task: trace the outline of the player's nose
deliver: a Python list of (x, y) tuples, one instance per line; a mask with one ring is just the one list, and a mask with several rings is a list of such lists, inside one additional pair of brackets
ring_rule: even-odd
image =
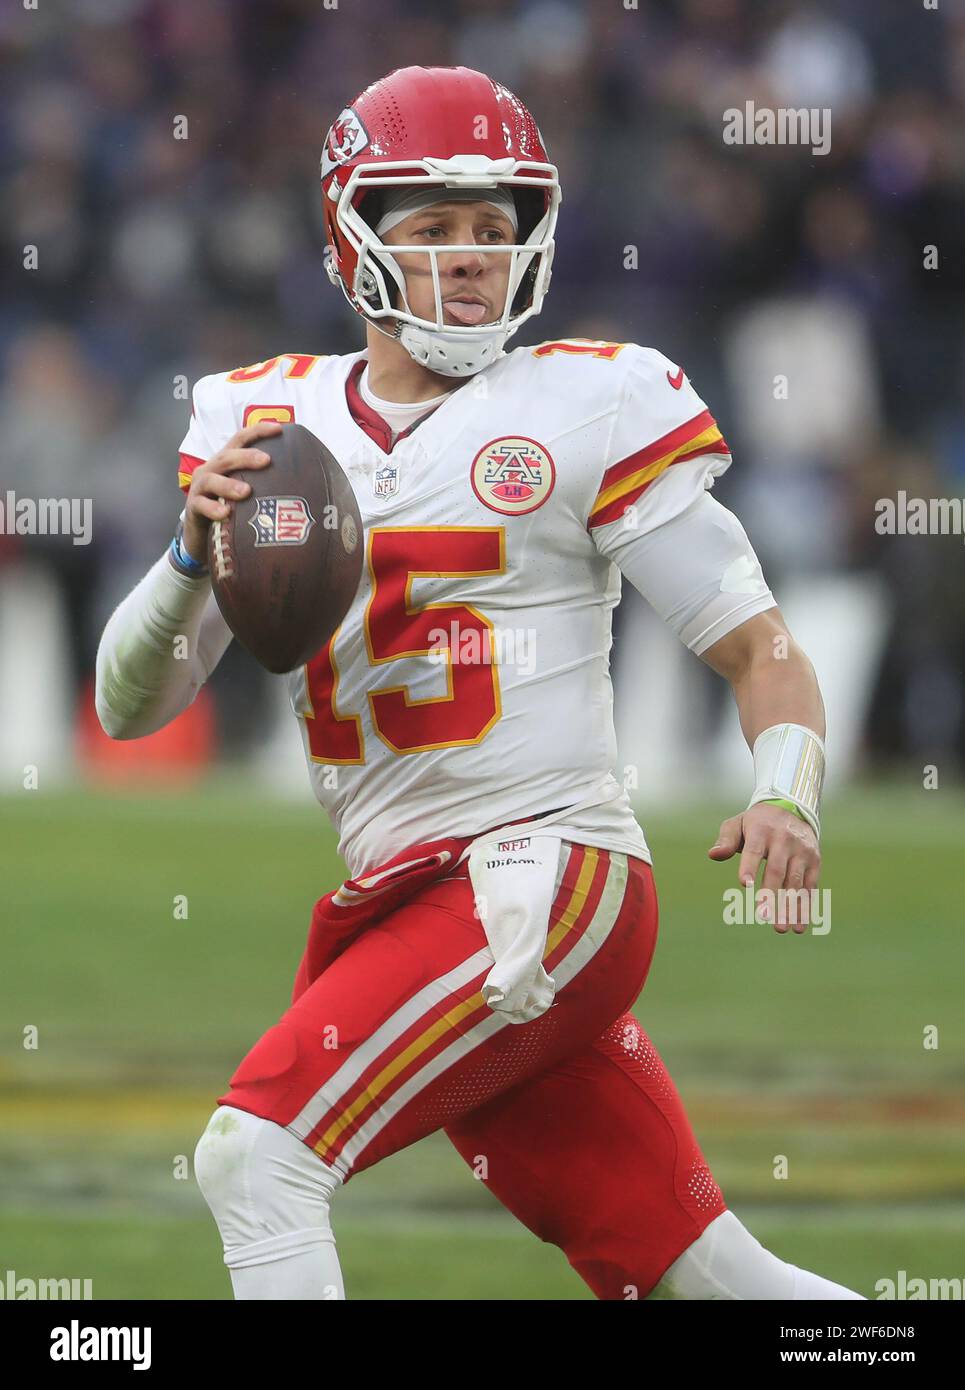
[(475, 277), (486, 269), (486, 256), (473, 248), (461, 251), (453, 251), (439, 257), (439, 273), (453, 275), (459, 278)]

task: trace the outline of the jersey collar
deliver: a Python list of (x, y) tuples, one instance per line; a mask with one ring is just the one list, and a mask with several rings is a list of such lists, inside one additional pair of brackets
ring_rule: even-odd
[(367, 359), (363, 356), (354, 363), (346, 381), (345, 392), (348, 409), (356, 424), (387, 454), (391, 454), (394, 444), (407, 437), (419, 426), (432, 416), (446, 401), (442, 401), (397, 435), (393, 443), (391, 429), (384, 419), (364, 401), (358, 387), (359, 380), (367, 364)]

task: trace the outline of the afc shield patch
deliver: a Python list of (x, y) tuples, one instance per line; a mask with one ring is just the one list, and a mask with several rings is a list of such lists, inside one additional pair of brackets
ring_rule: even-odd
[(247, 522), (255, 532), (255, 546), (298, 545), (304, 544), (315, 521), (304, 497), (280, 496), (256, 498), (256, 512)]
[(547, 501), (555, 484), (555, 466), (549, 451), (537, 442), (526, 437), (510, 436), (491, 441), (478, 452), (471, 467), (471, 483), (476, 496), (489, 508), (504, 515), (519, 515), (533, 511)]

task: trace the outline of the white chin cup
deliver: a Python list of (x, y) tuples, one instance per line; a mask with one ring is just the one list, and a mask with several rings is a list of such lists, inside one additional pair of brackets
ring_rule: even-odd
[(471, 338), (459, 333), (450, 333), (404, 324), (399, 335), (399, 340), (415, 361), (429, 370), (445, 376), (458, 377), (472, 376), (496, 360), (511, 330), (502, 326), (495, 326)]

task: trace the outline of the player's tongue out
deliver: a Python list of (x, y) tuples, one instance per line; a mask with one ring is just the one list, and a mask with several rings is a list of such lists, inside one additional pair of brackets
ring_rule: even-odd
[(470, 302), (458, 300), (447, 300), (445, 307), (449, 315), (460, 325), (475, 325), (481, 323), (485, 318), (487, 311), (486, 304), (479, 302)]

